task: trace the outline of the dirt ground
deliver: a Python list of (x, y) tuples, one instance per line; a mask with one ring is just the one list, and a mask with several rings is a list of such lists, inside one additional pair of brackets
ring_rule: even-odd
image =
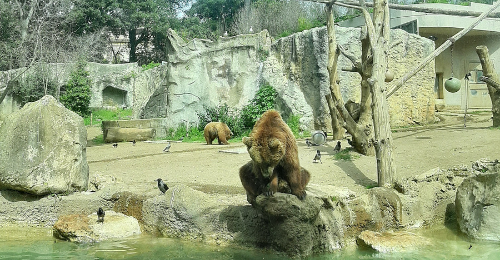
[[(161, 151), (166, 145), (163, 140), (156, 142), (139, 142), (134, 146), (128, 142), (120, 143), (116, 149), (110, 144), (87, 147), (87, 158), (90, 170), (90, 179), (101, 177), (113, 178), (122, 183), (131, 191), (152, 192), (157, 189), (155, 179), (161, 178), (171, 187), (179, 183), (184, 183), (196, 189), (209, 193), (244, 194), (244, 190), (239, 179), (238, 169), (250, 159), (245, 147), (241, 142), (233, 142), (228, 145), (207, 145), (203, 143), (191, 143), (173, 142), (169, 153)], [(418, 175), (437, 167), (444, 169), (460, 165), (471, 166), (471, 163), (481, 158), (500, 159), (500, 129), (492, 129), (491, 113), (480, 116), (471, 116), (472, 122), (467, 122), (467, 128), (463, 124), (463, 115), (451, 115), (442, 123), (421, 128), (401, 129), (393, 133), (395, 147), (394, 158), (397, 169), (397, 179)], [(308, 148), (303, 140), (297, 140), (301, 166), (309, 170), (312, 176), (310, 185), (326, 184), (347, 187), (354, 191), (376, 185), (377, 178), (375, 157), (365, 156), (352, 152), (354, 160), (336, 160), (332, 153), (337, 141), (329, 139), (325, 145)], [(88, 141), (100, 133), (100, 128), (88, 128)], [(317, 148), (322, 152), (322, 163), (312, 163)], [(342, 149), (349, 147), (346, 139), (342, 141)]]

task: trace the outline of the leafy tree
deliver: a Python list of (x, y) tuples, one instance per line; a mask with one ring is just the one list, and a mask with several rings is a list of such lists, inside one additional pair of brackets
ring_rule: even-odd
[(91, 81), (89, 77), (89, 72), (85, 70), (86, 63), (83, 61), (78, 61), (76, 68), (70, 75), (68, 83), (63, 87), (62, 94), (60, 100), (65, 106), (67, 108), (75, 112), (83, 117), (90, 114), (90, 107), (91, 92), (90, 87)]
[[(175, 18), (175, 11), (184, 4), (187, 0), (101, 0), (97, 1), (91, 0), (77, 0), (74, 7), (69, 15), (65, 26), (68, 30), (77, 34), (83, 34), (89, 32), (95, 32), (103, 28), (107, 28), (115, 34), (127, 34), (129, 39), (130, 55), (129, 61), (134, 62), (138, 61), (138, 53), (144, 52), (149, 44), (153, 43), (152, 38), (161, 38), (169, 26), (169, 19)], [(140, 49), (141, 44), (144, 48)]]
[(198, 17), (200, 20), (209, 25), (209, 28), (213, 31), (217, 31), (220, 24), (222, 31), (227, 31), (231, 26), (237, 13), (243, 8), (245, 2), (240, 0), (197, 0), (190, 9), (187, 13), (193, 17)]

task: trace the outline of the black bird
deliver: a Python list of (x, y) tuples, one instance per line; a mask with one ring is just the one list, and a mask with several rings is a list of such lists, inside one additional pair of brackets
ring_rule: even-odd
[(317, 160), (319, 160), (322, 165), (321, 156), (320, 150), (317, 150), (317, 152), (314, 158), (313, 162), (315, 162), (316, 164)]
[(132, 142), (133, 146), (137, 145), (136, 144), (136, 142), (135, 138)]
[(163, 152), (169, 152), (170, 146), (171, 148), (171, 143), (169, 142), (168, 141), (167, 145), (163, 150)]
[(162, 193), (164, 193), (170, 188), (167, 186), (168, 185), (164, 183), (161, 178), (159, 178), (156, 180), (158, 183), (158, 187)]
[(102, 223), (104, 222), (104, 218), (105, 214), (104, 210), (100, 207), (97, 212), (98, 219), (97, 222), (102, 222)]
[(310, 147), (312, 144), (307, 138), (306, 141), (305, 141), (307, 146)]
[(347, 138), (348, 144), (351, 146), (353, 146), (353, 143), (351, 139)]
[(470, 250), (472, 247), (471, 243), (468, 249)]
[(334, 151), (336, 153), (340, 151), (341, 149), (341, 142), (339, 141), (337, 141), (337, 145), (335, 146)]
[(113, 148), (117, 148), (118, 144), (117, 143), (113, 143)]

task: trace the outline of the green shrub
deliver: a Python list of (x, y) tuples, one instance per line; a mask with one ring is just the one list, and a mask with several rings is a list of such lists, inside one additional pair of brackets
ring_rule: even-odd
[(242, 109), (241, 114), (241, 118), (243, 122), (243, 126), (246, 128), (252, 128), (255, 123), (260, 116), (267, 110), (275, 108), (275, 105), (277, 94), (276, 90), (270, 85), (265, 85), (260, 88), (257, 92), (255, 97), (251, 100), (249, 104)]
[(152, 61), (148, 64), (144, 64), (141, 66), (143, 71), (145, 71), (159, 66), (160, 64), (161, 63), (156, 63), (153, 61)]
[(290, 128), (295, 137), (300, 137), (300, 120), (301, 116), (299, 115), (294, 115), (290, 116), (286, 122), (286, 123)]
[(239, 136), (243, 132), (245, 127), (241, 118), (239, 115), (239, 111), (235, 110), (231, 110), (227, 104), (224, 104), (219, 106), (211, 108), (209, 107), (205, 107), (205, 112), (198, 114), (199, 122), (199, 130), (203, 131), (205, 126), (210, 122), (222, 122), (226, 123), (231, 130), (235, 136)]
[(89, 77), (89, 72), (85, 70), (86, 63), (82, 61), (79, 61), (75, 71), (71, 72), (69, 80), (67, 84), (63, 88), (62, 94), (60, 98), (61, 103), (65, 104), (65, 107), (75, 112), (83, 117), (90, 114), (90, 104), (91, 94), (90, 87), (91, 81)]

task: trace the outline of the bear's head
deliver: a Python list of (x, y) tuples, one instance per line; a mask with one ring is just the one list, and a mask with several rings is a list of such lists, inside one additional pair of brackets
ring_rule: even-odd
[(277, 138), (272, 138), (261, 140), (251, 137), (244, 137), (242, 140), (246, 146), (252, 160), (260, 169), (263, 177), (268, 178), (271, 176), (276, 166), (281, 163), (286, 151), (284, 143)]

